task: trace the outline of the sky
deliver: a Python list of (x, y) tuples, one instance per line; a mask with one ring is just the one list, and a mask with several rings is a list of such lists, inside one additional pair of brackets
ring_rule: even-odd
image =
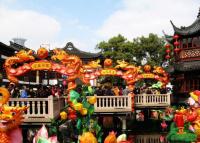
[(173, 34), (173, 29), (170, 23), (171, 19), (176, 26), (188, 26), (192, 24), (196, 18), (199, 10), (200, 4), (200, 0), (0, 0), (0, 42), (7, 44), (14, 38), (23, 38), (27, 39), (25, 46), (30, 48), (36, 50), (42, 45), (48, 45), (48, 49), (61, 48), (65, 46), (67, 42), (72, 42), (74, 46), (83, 51), (92, 52), (99, 52), (94, 49), (98, 43), (104, 40), (105, 41), (114, 36), (121, 34), (129, 40), (142, 36), (148, 36), (149, 33), (154, 33), (163, 36), (163, 30), (168, 34)]

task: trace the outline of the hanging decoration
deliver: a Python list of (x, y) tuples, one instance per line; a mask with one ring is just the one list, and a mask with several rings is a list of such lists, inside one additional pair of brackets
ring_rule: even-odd
[(166, 44), (165, 46), (166, 50), (165, 49), (166, 53), (165, 59), (169, 60), (170, 58), (170, 51), (171, 53), (170, 48), (171, 47), (170, 44)]
[(180, 52), (180, 48), (179, 47), (180, 43), (178, 41), (179, 36), (178, 35), (174, 35), (173, 38), (175, 40), (174, 45), (175, 49), (174, 50), (175, 54), (178, 54)]

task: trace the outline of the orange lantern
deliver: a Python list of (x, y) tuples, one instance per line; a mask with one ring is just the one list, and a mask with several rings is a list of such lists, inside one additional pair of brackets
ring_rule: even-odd
[(105, 59), (104, 62), (104, 66), (108, 66), (107, 67), (112, 65), (112, 60), (110, 59)]
[(47, 57), (48, 55), (48, 50), (46, 48), (42, 47), (38, 49), (37, 52), (37, 56), (41, 59), (43, 59)]

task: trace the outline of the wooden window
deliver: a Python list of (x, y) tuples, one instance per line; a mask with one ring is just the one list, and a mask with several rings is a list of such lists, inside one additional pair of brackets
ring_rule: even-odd
[(188, 38), (188, 48), (191, 48), (192, 46), (192, 38)]
[(187, 48), (187, 39), (183, 39), (182, 42), (182, 48)]

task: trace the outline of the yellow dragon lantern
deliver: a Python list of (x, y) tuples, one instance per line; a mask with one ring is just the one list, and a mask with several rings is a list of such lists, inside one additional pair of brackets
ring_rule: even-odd
[(1, 111), (0, 118), (0, 143), (20, 143), (22, 142), (22, 138), (21, 131), (18, 127), (21, 123), (23, 118), (23, 112), (27, 110), (27, 107), (23, 106), (24, 107), (12, 107), (5, 104), (8, 102), (10, 96), (9, 92), (6, 88), (0, 87), (0, 94), (2, 94), (3, 95), (1, 99), (0, 100), (0, 113)]

